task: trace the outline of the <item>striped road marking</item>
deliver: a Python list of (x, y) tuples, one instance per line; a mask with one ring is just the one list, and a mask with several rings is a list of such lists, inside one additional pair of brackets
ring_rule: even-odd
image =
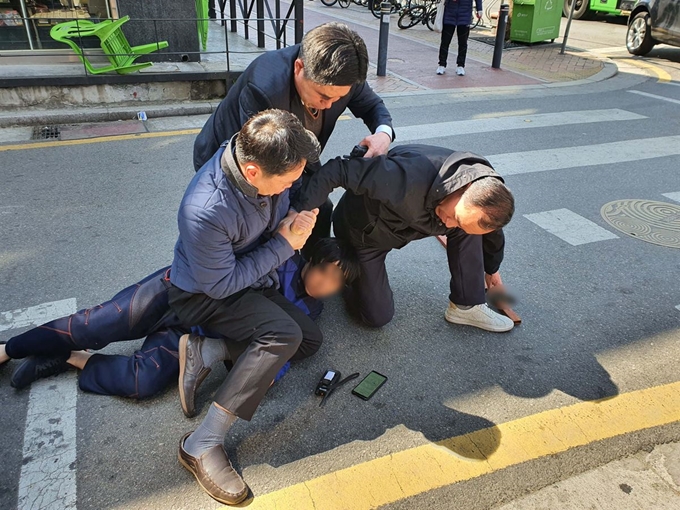
[(680, 155), (680, 136), (665, 136), (667, 137), (650, 138), (599, 144), (501, 154), (487, 157), (499, 173), (504, 176), (600, 165), (630, 162), (669, 156)]
[(618, 238), (618, 236), (587, 219), (567, 209), (559, 209), (537, 213), (523, 215), (527, 219), (573, 246), (577, 246), (594, 242)]
[(542, 128), (566, 125), (575, 125), (602, 122), (625, 121), (638, 120), (648, 118), (641, 115), (619, 109), (572, 111), (513, 116), (497, 116), (493, 118), (487, 118), (446, 122), (401, 127), (397, 128), (398, 141), (411, 141), (460, 135), (533, 128)]
[[(76, 411), (77, 389), (75, 371), (57, 377), (38, 381), (31, 386), (26, 419), (23, 448), (23, 459), (19, 484), (17, 508), (24, 510), (76, 510)], [(76, 299), (67, 299), (62, 301), (50, 302), (28, 308), (0, 313), (0, 331), (4, 331), (38, 325), (76, 312)]]
[(65, 300), (50, 302), (31, 307), (0, 313), (0, 331), (6, 331), (12, 329), (18, 329), (41, 324), (70, 314), (76, 312), (76, 300), (73, 298)]
[(632, 90), (627, 91), (627, 92), (639, 95), (672, 103), (676, 104), (680, 104), (680, 100), (672, 99), (673, 98), (668, 98), (664, 96), (657, 95), (641, 91), (633, 90)]
[(661, 67), (651, 64), (646, 61), (640, 59), (634, 58), (628, 58), (624, 60), (630, 64), (647, 70), (651, 72), (656, 75), (658, 79), (657, 82), (660, 83), (669, 83), (672, 79), (671, 75)]
[(307, 510), (370, 510), (439, 488), (497, 472), (509, 467), (560, 453), (595, 442), (680, 421), (680, 382), (622, 394), (608, 400), (581, 403), (547, 411), (436, 443), (432, 443), (378, 458), (264, 495), (257, 495), (247, 508), (250, 510), (277, 510), (284, 509)]
[(680, 202), (680, 192), (674, 192), (670, 193), (666, 193), (662, 194), (664, 196), (670, 199), (675, 201)]

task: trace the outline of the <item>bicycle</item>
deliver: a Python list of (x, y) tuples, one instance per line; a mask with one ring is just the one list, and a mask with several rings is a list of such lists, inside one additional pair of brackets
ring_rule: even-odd
[[(381, 19), (381, 4), (382, 0), (369, 0), (369, 6), (370, 10), (374, 17)], [(396, 0), (389, 0), (390, 4), (391, 4), (390, 13), (391, 14), (401, 11), (402, 7), (400, 3)]]
[(407, 29), (421, 23), (426, 25), (430, 30), (434, 30), (434, 26), (437, 10), (438, 0), (427, 0), (424, 4), (408, 6), (404, 9), (399, 18), (397, 24), (400, 29)]
[(348, 8), (350, 5), (352, 0), (321, 0), (321, 3), (326, 6), (330, 7), (334, 5), (336, 4), (334, 3), (339, 3), (340, 7), (343, 8)]
[(340, 7), (343, 8), (348, 8), (351, 3), (351, 0), (321, 0), (321, 3), (326, 6), (330, 7), (334, 5), (336, 4), (334, 3), (339, 3)]

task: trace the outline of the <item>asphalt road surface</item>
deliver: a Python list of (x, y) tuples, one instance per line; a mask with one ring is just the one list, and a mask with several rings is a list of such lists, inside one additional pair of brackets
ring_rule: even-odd
[[(414, 141), (476, 152), (489, 157), (517, 196), (517, 214), (507, 229), (507, 248), (501, 276), (519, 299), (516, 309), (525, 322), (506, 335), (445, 323), (448, 281), (445, 252), (435, 239), (422, 240), (388, 256), (388, 269), (396, 300), (396, 319), (380, 330), (363, 329), (348, 318), (340, 298), (329, 301), (320, 322), (327, 341), (316, 356), (297, 365), (269, 392), (252, 422), (237, 422), (226, 439), (227, 450), (257, 498), (323, 475), (413, 448), (581, 402), (605, 399), (678, 382), (680, 314), (679, 251), (630, 237), (609, 225), (599, 213), (604, 204), (623, 198), (680, 204), (680, 87), (624, 71), (612, 80), (587, 86), (477, 94), (429, 94), (387, 98), (401, 144)], [(192, 133), (147, 138), (0, 150), (0, 312), (30, 309), (0, 316), (0, 339), (5, 339), (50, 316), (92, 306), (171, 261), (176, 232), (176, 208), (193, 173), (191, 162)], [(23, 392), (8, 386), (14, 362), (0, 368), (0, 426), (4, 468), (0, 480), (0, 508), (156, 509), (217, 507), (176, 460), (178, 440), (200, 421), (182, 416), (175, 387), (143, 403), (77, 392), (74, 373), (61, 375)], [(466, 501), (466, 508), (487, 508), (537, 488), (528, 472), (515, 469), (493, 474), (494, 491), (482, 483), (441, 487), (407, 498), (375, 499), (391, 508), (453, 508), (454, 501)], [(345, 387), (320, 408), (312, 390), (322, 372), (332, 367), (345, 373), (378, 370), (390, 379), (369, 403), (359, 400)], [(633, 438), (622, 437), (602, 448), (541, 463), (539, 468), (555, 478), (626, 453)], [(346, 154), (365, 132), (359, 120), (341, 120), (324, 156)], [(225, 372), (216, 369), (201, 388), (197, 404), (205, 411)], [(35, 459), (29, 451), (46, 443), (64, 446), (52, 459)], [(151, 127), (180, 130), (198, 119), (170, 119)], [(111, 344), (105, 353), (131, 353), (141, 342)], [(678, 426), (651, 431), (678, 440)], [(61, 466), (55, 479), (44, 483), (51, 463)], [(502, 436), (486, 446), (485, 456), (492, 456)]]

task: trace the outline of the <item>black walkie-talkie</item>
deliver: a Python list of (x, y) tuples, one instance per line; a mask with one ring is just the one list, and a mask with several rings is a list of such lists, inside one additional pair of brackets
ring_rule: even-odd
[(352, 158), (360, 158), (365, 156), (368, 150), (368, 147), (363, 145), (355, 145), (355, 146), (352, 150), (349, 156), (344, 156), (349, 159)]

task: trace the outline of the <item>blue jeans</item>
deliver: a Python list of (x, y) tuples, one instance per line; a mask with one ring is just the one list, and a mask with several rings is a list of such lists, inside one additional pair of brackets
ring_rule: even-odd
[(144, 398), (159, 392), (178, 377), (179, 365), (177, 350), (180, 336), (189, 332), (189, 328), (183, 326), (168, 305), (168, 290), (170, 286), (167, 266), (116, 294), (112, 299), (94, 307), (78, 311), (74, 314), (49, 322), (10, 339), (6, 347), (8, 355), (13, 358), (23, 358), (31, 355), (52, 357), (67, 356), (74, 350), (92, 349), (100, 350), (110, 343), (137, 339), (146, 337), (143, 346), (131, 356), (94, 355), (88, 361), (79, 378), (79, 386), (84, 391), (102, 394), (138, 398)]
[[(71, 351), (89, 349), (99, 350), (111, 343), (147, 337), (142, 347), (131, 356), (95, 354), (89, 359), (80, 375), (79, 386), (83, 391), (141, 399), (152, 396), (178, 380), (179, 370), (178, 346), (180, 337), (194, 329), (181, 321), (169, 304), (169, 290), (174, 289), (169, 280), (169, 268), (166, 267), (119, 292), (110, 300), (96, 306), (47, 323), (12, 338), (7, 342), (6, 351), (10, 357), (16, 359), (29, 356), (68, 357)], [(321, 344), (322, 338), (317, 326), (299, 309), (273, 288), (262, 292), (270, 297), (260, 305), (271, 305), (273, 301), (279, 305), (271, 308), (295, 323), (303, 324), (304, 333), (300, 346), (282, 355), (281, 366), (290, 359), (299, 360), (314, 354)], [(221, 335), (218, 330), (209, 327), (213, 321), (202, 318), (197, 321), (209, 326), (205, 334), (217, 338), (224, 338), (231, 358), (235, 363), (248, 349), (252, 339), (252, 333), (237, 339), (231, 335)], [(264, 317), (257, 324), (241, 325), (247, 328), (253, 326), (252, 332), (267, 321)], [(241, 392), (246, 401), (250, 387)], [(202, 295), (188, 295), (196, 299), (208, 298)], [(243, 290), (248, 295), (261, 293)], [(234, 386), (243, 386), (239, 380)], [(231, 380), (238, 375), (233, 372)]]

